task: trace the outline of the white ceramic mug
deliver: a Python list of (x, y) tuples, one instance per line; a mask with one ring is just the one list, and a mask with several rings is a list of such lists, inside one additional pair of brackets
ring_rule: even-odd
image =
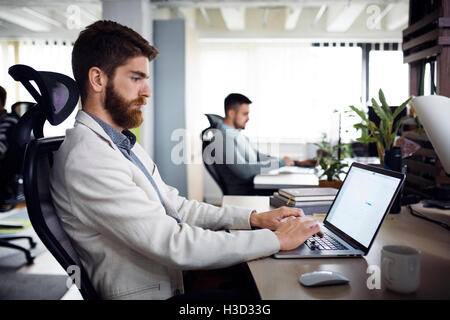
[(383, 247), (381, 253), (381, 271), (383, 282), (388, 289), (401, 293), (410, 293), (414, 292), (418, 289), (420, 282), (420, 252), (413, 248), (407, 246), (389, 245)]

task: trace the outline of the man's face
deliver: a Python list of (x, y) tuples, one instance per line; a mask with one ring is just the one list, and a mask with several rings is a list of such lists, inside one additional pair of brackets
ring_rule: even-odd
[(148, 58), (141, 56), (128, 59), (127, 63), (116, 68), (114, 76), (109, 80), (106, 88), (105, 103), (105, 108), (111, 116), (113, 121), (120, 127), (124, 129), (129, 129), (139, 127), (143, 121), (143, 116), (141, 108), (146, 104), (146, 98), (150, 98), (151, 94), (150, 89), (147, 83), (148, 75)]
[(249, 104), (243, 103), (238, 107), (237, 111), (234, 112), (234, 116), (233, 123), (235, 128), (238, 129), (245, 129), (246, 124), (249, 120)]

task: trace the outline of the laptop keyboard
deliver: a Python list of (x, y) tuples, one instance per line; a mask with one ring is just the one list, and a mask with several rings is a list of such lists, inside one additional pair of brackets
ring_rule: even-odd
[(305, 244), (312, 250), (346, 250), (347, 248), (339, 242), (332, 236), (325, 231), (322, 232), (324, 232), (324, 236), (325, 237), (321, 238), (318, 236), (314, 236), (306, 240)]

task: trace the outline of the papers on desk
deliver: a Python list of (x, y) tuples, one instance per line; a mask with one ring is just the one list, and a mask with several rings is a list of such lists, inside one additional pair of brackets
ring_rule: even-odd
[(311, 168), (292, 166), (285, 166), (280, 168), (271, 170), (270, 171), (261, 173), (261, 175), (270, 175), (289, 174), (313, 174), (316, 172), (316, 168)]
[(293, 201), (325, 201), (334, 200), (335, 197), (339, 189), (331, 188), (287, 188), (285, 189), (279, 189), (279, 195), (284, 197)]
[(450, 225), (450, 210), (445, 210), (437, 208), (432, 208), (424, 206), (424, 202), (421, 202), (416, 204), (412, 204), (411, 207), (414, 212), (426, 217), (432, 219), (436, 221), (442, 222), (448, 225)]
[(319, 182), (318, 176), (315, 174), (283, 174), (269, 175), (257, 174), (253, 180), (256, 189), (273, 189), (286, 188), (303, 187), (307, 187), (318, 186)]
[(279, 192), (275, 192), (273, 196), (270, 197), (270, 204), (275, 207), (287, 206), (291, 207), (302, 208), (305, 214), (309, 215), (316, 213), (327, 213), (337, 192), (337, 189), (327, 188), (302, 188), (296, 189), (280, 189)]

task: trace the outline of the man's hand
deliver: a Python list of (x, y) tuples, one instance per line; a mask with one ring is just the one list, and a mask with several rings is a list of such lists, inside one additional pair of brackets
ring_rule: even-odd
[(317, 233), (322, 237), (323, 233), (321, 232), (320, 227), (318, 221), (311, 217), (302, 216), (300, 217), (292, 217), (288, 218), (285, 222), (281, 223), (279, 228), (275, 232), (276, 236), (277, 236), (280, 243), (280, 250), (291, 250), (296, 248), (306, 241), (309, 238), (313, 235)]
[(284, 157), (283, 158), (283, 159), (286, 164), (286, 166), (294, 166), (295, 164), (295, 162), (290, 158), (286, 156)]
[(250, 216), (250, 222), (251, 226), (255, 227), (266, 228), (272, 230), (277, 230), (280, 226), (283, 219), (290, 217), (299, 217), (304, 216), (303, 209), (293, 208), (283, 206), (271, 211), (260, 213), (252, 213)]

